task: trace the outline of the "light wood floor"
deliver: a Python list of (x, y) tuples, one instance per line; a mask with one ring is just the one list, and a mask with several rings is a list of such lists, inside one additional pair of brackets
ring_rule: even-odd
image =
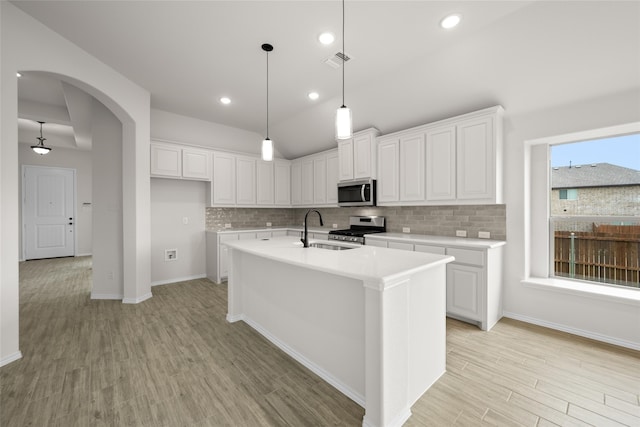
[[(364, 410), (284, 354), (243, 323), (226, 323), (226, 286), (200, 279), (153, 288), (154, 298), (134, 306), (114, 301), (91, 301), (90, 296), (91, 258), (28, 261), (20, 265), (20, 326), (22, 359), (0, 369), (0, 426), (216, 426), (360, 426)], [(447, 373), (414, 405), (408, 426), (482, 425), (547, 426), (551, 425), (640, 426), (640, 353), (503, 318), (490, 333), (451, 319), (447, 323)]]

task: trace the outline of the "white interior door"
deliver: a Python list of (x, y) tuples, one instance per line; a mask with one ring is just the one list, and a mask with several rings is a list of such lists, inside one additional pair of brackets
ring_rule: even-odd
[(23, 204), (22, 208), (25, 260), (34, 259), (75, 256), (75, 170), (60, 168), (29, 166), (23, 166)]

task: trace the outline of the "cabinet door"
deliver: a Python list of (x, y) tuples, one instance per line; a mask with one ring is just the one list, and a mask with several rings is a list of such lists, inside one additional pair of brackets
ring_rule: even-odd
[(185, 178), (211, 181), (211, 156), (210, 151), (187, 148), (182, 149), (182, 176)]
[(400, 201), (421, 201), (425, 200), (425, 156), (424, 152), (425, 148), (425, 138), (424, 133), (415, 134), (404, 136), (400, 138)]
[(427, 131), (426, 136), (426, 199), (429, 201), (446, 200), (454, 200), (456, 196), (456, 126), (447, 126)]
[(222, 243), (224, 242), (238, 240), (238, 234), (224, 234), (219, 236), (219, 254), (218, 265), (219, 277), (220, 279), (228, 277), (228, 247)]
[(367, 246), (384, 247), (386, 248), (388, 244), (387, 241), (380, 240), (376, 240), (370, 239), (365, 237), (365, 243)]
[(151, 160), (150, 165), (150, 174), (155, 176), (174, 177), (182, 177), (182, 166), (181, 157), (182, 149), (178, 147), (166, 145), (151, 144), (150, 149)]
[(314, 205), (321, 205), (327, 203), (327, 161), (326, 156), (322, 156), (315, 159), (313, 163), (314, 177)]
[(269, 162), (258, 160), (256, 164), (256, 174), (257, 178), (256, 183), (256, 200), (258, 205), (274, 205), (274, 162)]
[(399, 140), (393, 140), (378, 144), (378, 169), (377, 198), (378, 202), (394, 202), (399, 200)]
[(313, 204), (314, 198), (314, 163), (312, 159), (306, 159), (301, 162), (301, 205), (309, 205)]
[(213, 194), (212, 200), (214, 205), (234, 205), (236, 202), (236, 159), (234, 155), (226, 153), (213, 153), (213, 182), (211, 186)]
[(494, 159), (495, 155), (495, 145), (493, 139), (493, 117), (487, 117), (460, 123), (457, 129), (457, 199), (493, 199), (495, 195), (495, 181), (494, 177), (495, 169)]
[(376, 178), (376, 174), (374, 173), (375, 165), (375, 153), (376, 153), (373, 136), (370, 134), (355, 136), (353, 140), (353, 176), (355, 179), (364, 178)]
[(237, 157), (236, 162), (236, 184), (237, 188), (236, 197), (236, 201), (238, 205), (256, 205), (256, 160), (252, 158)]
[(482, 313), (481, 303), (483, 283), (482, 268), (463, 265), (459, 265), (451, 263), (447, 265), (447, 312), (456, 315), (472, 320), (480, 321)]
[(327, 195), (326, 202), (329, 204), (337, 204), (338, 202), (337, 186), (339, 173), (339, 156), (337, 152), (327, 154), (327, 190), (326, 188)]
[(428, 253), (445, 255), (445, 249), (444, 247), (434, 246), (429, 245), (415, 244), (414, 249), (414, 251)]
[(403, 250), (411, 251), (415, 250), (413, 244), (408, 243), (396, 242), (388, 242), (388, 248)]
[(297, 162), (293, 161), (291, 165), (291, 204), (295, 206), (302, 204), (302, 166), (301, 162)]
[(291, 206), (291, 172), (290, 163), (287, 161), (280, 161), (276, 160), (274, 163), (274, 204), (280, 206)]
[(354, 178), (354, 153), (353, 146), (354, 140), (352, 139), (338, 141), (339, 169), (339, 180), (350, 180)]

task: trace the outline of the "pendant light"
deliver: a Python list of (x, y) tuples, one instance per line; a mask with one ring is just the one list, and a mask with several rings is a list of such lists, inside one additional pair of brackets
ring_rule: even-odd
[(267, 62), (266, 70), (267, 82), (266, 112), (267, 130), (266, 138), (262, 142), (262, 149), (261, 147), (262, 159), (264, 161), (272, 161), (274, 149), (272, 140), (269, 137), (269, 66), (268, 54), (273, 50), (273, 45), (265, 43), (260, 47), (266, 52)]
[(335, 136), (337, 140), (349, 139), (352, 138), (352, 117), (351, 110), (345, 105), (344, 98), (344, 92), (345, 83), (344, 70), (347, 58), (344, 47), (345, 29), (345, 13), (344, 0), (342, 0), (342, 40), (343, 44), (342, 49), (343, 58), (342, 67), (342, 105), (336, 110), (335, 131)]
[(42, 155), (44, 155), (48, 153), (52, 150), (51, 148), (44, 145), (44, 141), (47, 139), (43, 137), (42, 129), (43, 125), (46, 122), (38, 121), (40, 125), (40, 137), (36, 137), (39, 141), (40, 142), (36, 145), (32, 145), (31, 148), (35, 153)]

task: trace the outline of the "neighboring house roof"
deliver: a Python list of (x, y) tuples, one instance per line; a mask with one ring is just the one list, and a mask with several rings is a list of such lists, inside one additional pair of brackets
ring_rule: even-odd
[(607, 163), (597, 163), (584, 165), (557, 167), (552, 167), (552, 189), (591, 187), (602, 187), (640, 185), (640, 171)]

